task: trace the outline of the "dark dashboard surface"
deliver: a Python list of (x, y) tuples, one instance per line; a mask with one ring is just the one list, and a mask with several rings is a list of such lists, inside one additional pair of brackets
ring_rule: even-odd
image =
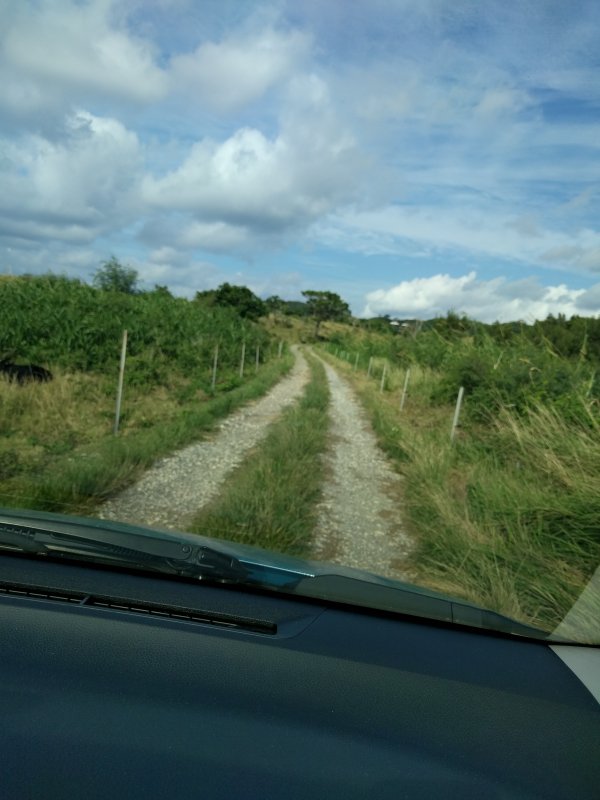
[(78, 566), (0, 556), (0, 701), (2, 710), (0, 792), (3, 797), (171, 797), (510, 798), (597, 798), (600, 784), (600, 708), (589, 692), (545, 644), (526, 642), (282, 597)]

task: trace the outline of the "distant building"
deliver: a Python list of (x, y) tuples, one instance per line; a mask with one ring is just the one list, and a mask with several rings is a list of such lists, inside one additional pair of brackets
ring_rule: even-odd
[(419, 331), (422, 324), (422, 320), (412, 319), (401, 319), (396, 318), (388, 320), (390, 325), (397, 333), (402, 334), (415, 333)]

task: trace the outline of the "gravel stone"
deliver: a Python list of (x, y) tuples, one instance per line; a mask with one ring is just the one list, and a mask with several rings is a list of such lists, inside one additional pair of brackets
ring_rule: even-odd
[(245, 406), (224, 419), (216, 431), (207, 438), (156, 462), (138, 482), (101, 505), (95, 512), (98, 517), (175, 530), (184, 530), (198, 511), (217, 495), (230, 472), (242, 462), (249, 450), (259, 444), (266, 434), (270, 424), (281, 415), (282, 411), (298, 399), (309, 377), (307, 362), (297, 347), (291, 347), (295, 355), (295, 363), (289, 375), (283, 379), (264, 397)]
[(318, 518), (313, 546), (312, 559), (358, 568), (394, 579), (410, 581), (410, 573), (405, 562), (411, 549), (411, 541), (402, 528), (401, 513), (402, 502), (400, 477), (378, 445), (373, 431), (350, 385), (328, 363), (323, 362), (330, 386), (331, 446), (325, 457), (329, 474), (318, 509)]

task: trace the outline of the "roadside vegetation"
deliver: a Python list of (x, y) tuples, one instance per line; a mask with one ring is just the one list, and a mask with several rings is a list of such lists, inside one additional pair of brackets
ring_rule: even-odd
[[(123, 330), (128, 330), (127, 385), (168, 385), (174, 373), (191, 379), (190, 386), (209, 394), (212, 387), (212, 369), (215, 347), (219, 346), (216, 391), (225, 391), (239, 384), (240, 345), (245, 340), (249, 355), (259, 345), (263, 362), (273, 355), (273, 343), (264, 329), (229, 305), (218, 306), (173, 297), (165, 287), (158, 286), (148, 292), (94, 287), (81, 281), (55, 275), (0, 278), (0, 306), (3, 312), (0, 327), (0, 359), (38, 363), (50, 368), (106, 376), (117, 373)], [(110, 277), (117, 288), (121, 284), (111, 270)]]
[[(424, 329), (411, 326), (402, 334), (390, 334), (388, 330), (331, 330), (325, 350), (355, 383), (385, 450), (394, 458), (404, 478), (406, 522), (415, 537), (414, 565), (421, 583), (550, 629), (557, 625), (591, 576), (600, 559), (600, 320), (575, 321), (579, 336), (562, 336), (570, 323), (564, 320), (523, 330), (520, 326), (485, 326), (451, 315)], [(466, 389), (456, 438), (449, 440), (458, 387)], [(411, 369), (403, 411), (400, 406), (406, 374)], [(558, 350), (560, 336), (567, 351), (566, 356)]]
[(316, 517), (316, 505), (319, 500), (324, 468), (321, 456), (327, 444), (329, 390), (323, 365), (308, 355), (311, 378), (300, 401), (271, 426), (266, 438), (261, 445), (229, 478), (218, 498), (200, 512), (189, 530), (200, 534), (231, 540), (297, 556), (308, 556)]
[[(0, 504), (74, 513), (88, 511), (104, 498), (135, 480), (155, 459), (193, 440), (238, 406), (265, 393), (291, 366), (293, 358), (260, 326), (228, 307), (205, 307), (201, 303), (173, 297), (163, 286), (147, 293), (136, 290), (134, 274), (111, 259), (100, 272), (96, 287), (55, 275), (0, 279), (0, 305), (3, 311), (0, 327), (0, 358), (13, 362), (42, 364), (54, 374), (48, 383), (29, 382), (21, 386), (0, 376)], [(119, 436), (113, 436), (116, 389), (123, 329), (129, 332)], [(247, 363), (242, 377), (240, 367), (242, 344), (246, 344)]]

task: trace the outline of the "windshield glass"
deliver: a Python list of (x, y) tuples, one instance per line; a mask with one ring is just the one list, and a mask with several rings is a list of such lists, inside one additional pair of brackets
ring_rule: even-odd
[(590, 0), (573, 4), (390, 0), (367, 2), (212, 1), (9, 0), (1, 5), (0, 116), (2, 196), (0, 200), (0, 506), (83, 517), (190, 533), (327, 565), (350, 568), (472, 604), (566, 639), (600, 644), (600, 235), (599, 6)]

